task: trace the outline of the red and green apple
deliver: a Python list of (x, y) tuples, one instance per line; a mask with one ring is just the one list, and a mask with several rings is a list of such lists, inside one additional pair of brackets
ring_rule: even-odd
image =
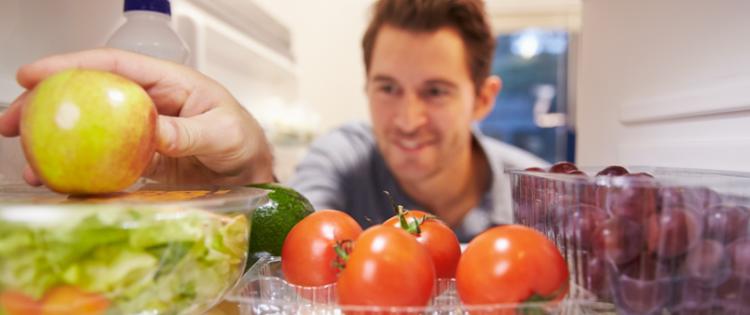
[(151, 99), (141, 86), (121, 76), (106, 71), (79, 69), (69, 69), (54, 74), (39, 83), (32, 92), (29, 100), (22, 110), (20, 128), (22, 145), (29, 164), (42, 182), (54, 191), (71, 194), (100, 194), (120, 191), (132, 185), (141, 175), (152, 159), (156, 144), (157, 112)]

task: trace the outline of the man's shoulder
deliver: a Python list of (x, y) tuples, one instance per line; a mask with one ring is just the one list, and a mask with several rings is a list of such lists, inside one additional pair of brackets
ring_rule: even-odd
[(489, 159), (496, 161), (501, 161), (504, 169), (512, 169), (525, 168), (535, 166), (544, 167), (548, 165), (548, 162), (527, 151), (512, 145), (482, 134), (478, 132), (476, 135)]
[[(381, 172), (383, 164), (378, 158), (374, 137), (370, 125), (358, 122), (345, 124), (330, 131), (319, 137), (312, 143), (303, 159), (297, 164), (296, 171), (289, 184), (308, 198), (318, 210), (326, 208), (344, 210), (353, 215), (357, 214), (358, 221), (364, 216), (375, 217), (366, 212), (373, 199), (368, 194), (375, 181), (385, 172)], [(362, 178), (368, 178), (363, 182)]]

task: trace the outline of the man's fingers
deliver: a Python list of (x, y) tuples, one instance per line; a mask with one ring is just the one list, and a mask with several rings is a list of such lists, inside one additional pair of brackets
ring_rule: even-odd
[(179, 117), (159, 116), (158, 124), (157, 151), (169, 157), (183, 157), (190, 156), (202, 153), (201, 150), (205, 150), (205, 144), (203, 144), (202, 136), (206, 127), (195, 121), (197, 118), (185, 118)]
[(36, 186), (41, 186), (42, 184), (41, 180), (36, 175), (32, 169), (29, 165), (26, 165), (23, 171), (22, 175), (24, 179), (29, 185)]
[(19, 136), (19, 129), (21, 109), (26, 102), (29, 92), (27, 91), (20, 95), (10, 106), (7, 110), (0, 115), (0, 135), (8, 137)]
[[(125, 76), (145, 87), (152, 86), (161, 80), (165, 74), (165, 68), (168, 64), (146, 56), (114, 49), (97, 49), (47, 57), (30, 64), (21, 67), (17, 74), (17, 80), (20, 85), (28, 89), (32, 88), (43, 79), (59, 71), (71, 68), (79, 68), (94, 69), (112, 72)], [(122, 62), (125, 58), (129, 62)]]
[(161, 113), (169, 115), (178, 115), (193, 87), (189, 86), (188, 73), (178, 65), (143, 55), (116, 49), (102, 48), (93, 50), (51, 56), (21, 67), (18, 71), (17, 76), (18, 83), (27, 89), (31, 89), (44, 79), (57, 72), (71, 68), (95, 69), (115, 73), (134, 81), (148, 91)]
[(210, 156), (218, 159), (215, 163), (225, 163), (234, 158), (239, 158), (248, 148), (244, 145), (248, 142), (247, 128), (243, 124), (243, 113), (224, 108), (216, 108), (197, 116), (189, 117), (175, 117), (159, 116), (158, 137), (157, 151), (169, 157), (177, 157), (194, 156), (203, 157)]

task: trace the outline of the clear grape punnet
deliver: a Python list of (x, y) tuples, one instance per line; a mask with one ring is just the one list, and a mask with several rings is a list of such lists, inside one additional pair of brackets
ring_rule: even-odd
[(670, 313), (711, 314), (750, 314), (750, 186), (750, 173), (637, 166), (627, 167), (599, 167), (581, 168), (578, 173), (567, 164), (554, 166), (550, 171), (528, 170), (508, 170), (511, 182), (515, 222), (540, 230), (556, 243), (568, 263), (573, 283), (581, 288), (594, 294), (600, 303), (613, 303), (619, 314), (657, 314)]

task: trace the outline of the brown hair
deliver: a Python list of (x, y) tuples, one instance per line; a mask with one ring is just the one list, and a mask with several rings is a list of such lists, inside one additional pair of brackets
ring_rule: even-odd
[(374, 14), (362, 40), (366, 70), (369, 74), (371, 60), (376, 38), (379, 31), (386, 24), (405, 30), (419, 32), (432, 32), (444, 27), (451, 27), (458, 31), (462, 38), (467, 55), (467, 63), (477, 94), (484, 81), (490, 74), (490, 70), (495, 43), (484, 9), (484, 3), (480, 0), (380, 0), (374, 6)]

